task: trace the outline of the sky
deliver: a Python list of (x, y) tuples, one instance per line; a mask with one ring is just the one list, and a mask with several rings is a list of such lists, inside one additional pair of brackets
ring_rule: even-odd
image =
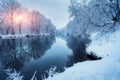
[(69, 2), (71, 1), (67, 0), (19, 0), (19, 1), (22, 5), (22, 6), (27, 8), (31, 10), (35, 9), (36, 10), (37, 10), (41, 13), (47, 18), (51, 19), (52, 23), (57, 27), (55, 28), (61, 28), (66, 26), (69, 21), (69, 18), (68, 7), (70, 3)]

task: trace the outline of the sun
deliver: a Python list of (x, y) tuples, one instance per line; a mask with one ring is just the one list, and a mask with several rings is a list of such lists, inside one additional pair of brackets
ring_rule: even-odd
[(23, 22), (21, 23), (25, 22), (26, 16), (22, 14), (14, 14), (14, 15), (13, 19), (14, 17), (14, 22), (17, 23), (17, 24)]
[(26, 25), (30, 25), (32, 23), (30, 22), (32, 18), (31, 17), (31, 13), (27, 12), (28, 11), (24, 11), (18, 12), (17, 11), (13, 13), (13, 19), (12, 20), (15, 25), (20, 25), (24, 27), (26, 27)]
[(24, 20), (24, 16), (23, 15), (19, 15), (18, 17), (18, 21), (23, 21)]

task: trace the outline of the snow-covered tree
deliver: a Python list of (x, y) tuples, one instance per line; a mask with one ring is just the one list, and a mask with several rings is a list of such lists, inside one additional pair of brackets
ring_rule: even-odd
[[(0, 18), (0, 25), (4, 24), (2, 23), (4, 22), (2, 18)], [(1, 26), (0, 27), (0, 33), (3, 34), (3, 30), (2, 26)]]
[[(118, 0), (79, 0), (81, 1), (77, 0), (71, 0), (71, 6), (70, 4), (68, 11), (69, 9), (70, 14), (73, 19), (73, 20), (69, 22), (67, 26), (68, 32), (74, 33), (78, 35), (85, 34), (87, 33), (88, 34), (95, 31), (99, 31), (103, 32), (104, 31), (110, 31), (115, 29), (117, 27), (114, 25), (119, 24), (120, 20), (120, 1)], [(72, 31), (69, 31), (70, 30)]]
[(15, 34), (14, 29), (14, 25), (13, 27), (14, 23), (14, 14), (16, 10), (20, 8), (21, 5), (20, 4), (17, 0), (1, 0), (0, 5), (0, 9), (1, 13), (0, 14), (1, 16), (5, 16), (4, 20), (6, 17), (6, 21), (7, 19), (9, 23), (10, 24), (7, 30), (7, 35), (9, 33), (9, 29), (13, 30), (10, 32), (13, 34)]
[(38, 33), (39, 31), (39, 29), (40, 17), (41, 16), (39, 12), (35, 10), (34, 9), (31, 13), (31, 19), (30, 17), (31, 21), (30, 19), (31, 27), (31, 33), (34, 32), (34, 33)]
[(89, 20), (90, 24), (94, 25), (96, 27), (101, 27), (101, 29), (103, 29), (107, 31), (114, 30), (116, 24), (118, 23), (119, 25), (120, 17), (119, 19), (120, 15), (119, 12), (120, 14), (120, 5), (119, 0), (92, 0), (89, 4), (88, 9), (90, 14), (89, 15)]
[(54, 32), (55, 31), (55, 27), (49, 19), (45, 18), (46, 17), (39, 12), (40, 11), (33, 10), (31, 11), (21, 6), (21, 4), (16, 0), (1, 0), (0, 3), (0, 30), (1, 34), (18, 34), (19, 32), (20, 36), (22, 34), (30, 34), (30, 33), (34, 34), (32, 33), (36, 34), (45, 33), (49, 33), (49, 34)]
[(103, 7), (103, 10), (107, 17), (111, 20), (112, 20), (113, 24), (113, 26), (111, 27), (113, 27), (118, 23), (120, 23), (120, 0), (108, 0), (106, 4), (104, 5), (107, 5)]

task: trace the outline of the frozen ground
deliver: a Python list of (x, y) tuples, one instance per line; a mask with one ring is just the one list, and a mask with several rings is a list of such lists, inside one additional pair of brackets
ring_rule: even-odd
[(22, 35), (10, 35), (12, 34), (6, 35), (1, 35), (0, 38), (5, 39), (9, 39), (14, 38), (12, 39), (17, 38), (29, 37), (38, 36), (49, 36), (51, 34), (46, 33), (43, 33), (39, 34), (34, 34), (26, 35), (28, 34), (24, 35), (26, 34)]
[(120, 80), (120, 37), (119, 33), (120, 35), (120, 30), (113, 33), (108, 36), (104, 37), (99, 36), (99, 38), (97, 34), (95, 36), (95, 34), (91, 36), (92, 42), (90, 46), (88, 47), (87, 51), (89, 52), (91, 51), (97, 53), (95, 54), (104, 58), (102, 60), (90, 61), (81, 62), (74, 65), (74, 66), (67, 69), (62, 73), (55, 74), (54, 76), (50, 76), (46, 79), (44, 80)]

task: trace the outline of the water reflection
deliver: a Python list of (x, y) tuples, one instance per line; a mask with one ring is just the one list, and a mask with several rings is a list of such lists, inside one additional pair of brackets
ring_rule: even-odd
[(30, 80), (31, 77), (36, 70), (37, 72), (37, 74), (36, 75), (39, 80), (41, 80), (41, 76), (43, 76), (46, 72), (46, 70), (49, 70), (52, 66), (56, 66), (58, 71), (63, 71), (65, 66), (69, 67), (73, 65), (75, 63), (83, 61), (88, 60), (87, 56), (86, 55), (86, 44), (88, 44), (90, 42), (89, 39), (84, 39), (86, 40), (76, 37), (70, 36), (65, 38), (64, 40), (60, 38), (55, 38), (55, 36), (37, 36), (28, 38), (27, 37), (14, 39), (5, 39), (0, 41), (0, 68), (4, 68), (0, 70), (0, 75), (0, 80), (4, 80), (6, 77), (5, 73), (3, 70), (8, 68), (12, 68), (16, 69), (16, 70), (21, 72), (21, 74), (25, 76), (25, 80)]
[(85, 39), (77, 37), (71, 36), (70, 36), (66, 38), (67, 44), (70, 49), (72, 49), (73, 53), (73, 55), (72, 56), (68, 56), (69, 58), (68, 62), (67, 63), (67, 67), (71, 66), (75, 63), (80, 62), (87, 60), (88, 60), (86, 49), (88, 43), (89, 44), (90, 43), (90, 39), (89, 38), (85, 38)]
[(25, 38), (11, 39), (7, 39), (1, 40), (0, 45), (0, 60), (2, 65), (4, 65), (4, 68), (13, 68), (19, 71), (23, 66), (25, 62), (30, 60), (30, 58), (37, 59), (41, 57), (43, 54), (44, 56), (45, 51), (50, 48), (53, 43), (54, 43), (55, 39), (55, 37), (53, 36), (49, 36), (37, 37), (38, 36), (30, 38)]
[(27, 62), (22, 70), (21, 70), (24, 75), (27, 76), (26, 80), (29, 80), (35, 71), (37, 71), (37, 74), (36, 75), (39, 80), (42, 80), (40, 79), (43, 75), (47, 76), (46, 71), (47, 69), (48, 71), (51, 67), (56, 66), (57, 68), (56, 72), (57, 71), (60, 71), (58, 72), (64, 71), (64, 67), (65, 67), (68, 60), (68, 56), (72, 55), (69, 53), (72, 53), (72, 50), (69, 49), (66, 44), (66, 41), (62, 40), (64, 39), (56, 38), (56, 42), (54, 43), (50, 49), (48, 49), (42, 57), (36, 60), (33, 60), (31, 59), (28, 64)]

